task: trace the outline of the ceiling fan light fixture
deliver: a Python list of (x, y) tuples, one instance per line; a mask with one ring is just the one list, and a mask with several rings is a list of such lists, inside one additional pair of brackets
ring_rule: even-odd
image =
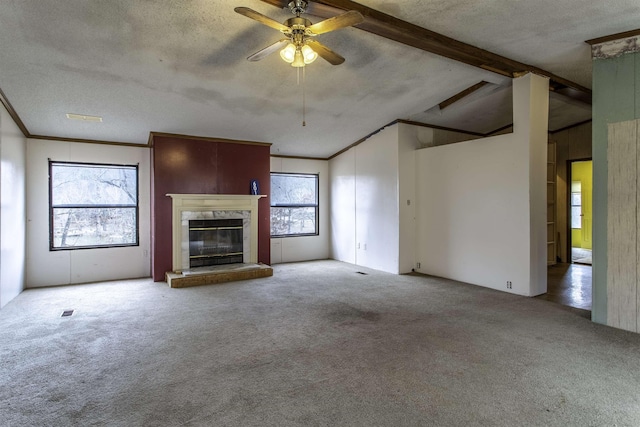
[(280, 51), (280, 55), (283, 60), (288, 63), (293, 63), (295, 59), (296, 55), (296, 46), (291, 43), (289, 43), (285, 48)]
[(306, 64), (310, 64), (316, 60), (318, 56), (318, 55), (310, 46), (306, 45), (305, 45), (301, 48), (301, 52), (303, 56), (304, 63)]
[(299, 68), (300, 67), (304, 67), (306, 64), (304, 60), (304, 57), (301, 51), (302, 50), (297, 49), (295, 52), (295, 58), (291, 65), (293, 67)]

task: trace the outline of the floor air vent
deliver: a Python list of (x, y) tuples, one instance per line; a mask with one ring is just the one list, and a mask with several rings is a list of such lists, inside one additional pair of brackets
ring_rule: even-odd
[(367, 273), (359, 271), (355, 273), (362, 275), (367, 275)]
[(68, 317), (73, 315), (74, 311), (75, 310), (64, 310), (62, 313), (61, 317)]

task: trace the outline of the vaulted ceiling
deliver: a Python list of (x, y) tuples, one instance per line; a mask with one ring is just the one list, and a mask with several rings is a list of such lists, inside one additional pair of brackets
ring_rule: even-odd
[[(511, 84), (514, 73), (533, 71), (550, 77), (553, 90), (550, 97), (550, 130), (555, 130), (590, 119), (591, 56), (585, 40), (636, 29), (640, 20), (638, 0), (612, 0), (608, 2), (532, 0), (524, 2), (508, 0), (406, 0), (393, 2), (377, 0), (326, 0), (310, 3), (308, 19), (314, 22), (352, 8), (361, 11), (366, 19), (361, 25), (317, 36), (320, 41), (347, 59), (336, 67), (320, 59), (304, 68), (304, 86), (296, 69), (283, 62), (277, 53), (252, 63), (245, 57), (282, 38), (277, 31), (234, 12), (234, 7), (247, 6), (282, 23), (292, 16), (280, 0), (193, 0), (177, 2), (166, 0), (8, 0), (0, 2), (0, 87), (4, 104), (12, 110), (28, 135), (145, 144), (151, 131), (273, 143), (272, 154), (317, 157), (327, 157), (387, 124), (398, 119), (486, 134), (511, 123)], [(66, 113), (101, 116), (101, 123), (66, 119)], [(303, 94), (306, 107), (306, 126), (302, 126)]]

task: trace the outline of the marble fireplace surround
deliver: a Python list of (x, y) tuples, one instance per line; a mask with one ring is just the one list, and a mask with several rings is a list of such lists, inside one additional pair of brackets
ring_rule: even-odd
[(243, 218), (243, 241), (244, 263), (256, 265), (258, 257), (258, 227), (257, 223), (258, 207), (258, 200), (266, 195), (239, 195), (217, 194), (167, 194), (172, 200), (172, 271), (178, 273), (189, 269), (188, 236), (188, 220), (195, 219)]

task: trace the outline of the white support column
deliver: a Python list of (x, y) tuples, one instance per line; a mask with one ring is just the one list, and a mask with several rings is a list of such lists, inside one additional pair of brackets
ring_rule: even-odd
[(522, 155), (528, 157), (529, 177), (529, 188), (522, 191), (529, 191), (530, 256), (529, 289), (529, 296), (539, 295), (545, 293), (547, 288), (546, 223), (547, 219), (546, 206), (546, 171), (548, 134), (549, 86), (548, 78), (529, 73), (513, 80), (513, 108), (514, 132), (519, 137), (517, 140), (527, 145), (522, 147)]

